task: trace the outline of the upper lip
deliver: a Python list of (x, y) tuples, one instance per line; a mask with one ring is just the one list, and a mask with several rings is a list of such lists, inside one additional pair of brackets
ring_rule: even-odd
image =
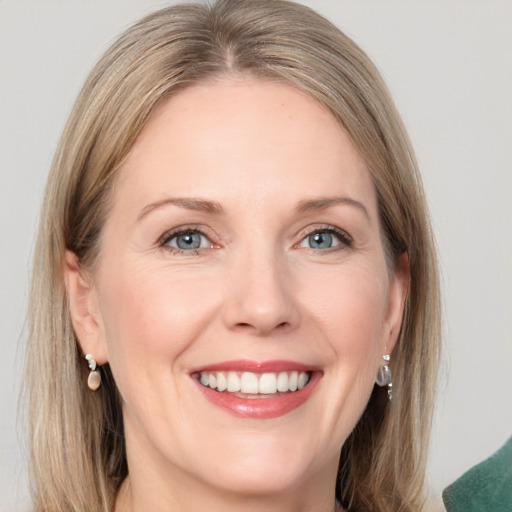
[(244, 360), (232, 360), (215, 363), (202, 366), (193, 369), (190, 373), (198, 373), (206, 371), (233, 371), (259, 373), (291, 371), (303, 371), (307, 372), (318, 371), (319, 367), (289, 360), (277, 360), (257, 361), (242, 359)]

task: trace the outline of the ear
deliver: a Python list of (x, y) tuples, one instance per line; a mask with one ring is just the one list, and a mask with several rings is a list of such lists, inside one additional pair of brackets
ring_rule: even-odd
[(108, 361), (103, 324), (99, 306), (97, 292), (93, 285), (92, 277), (90, 273), (81, 268), (77, 255), (68, 249), (65, 254), (63, 273), (72, 325), (79, 344), (84, 355), (91, 354), (100, 366)]
[(395, 268), (391, 277), (387, 310), (383, 336), (381, 343), (381, 354), (391, 354), (398, 338), (402, 322), (409, 283), (409, 265), (408, 254), (404, 252), (398, 257)]

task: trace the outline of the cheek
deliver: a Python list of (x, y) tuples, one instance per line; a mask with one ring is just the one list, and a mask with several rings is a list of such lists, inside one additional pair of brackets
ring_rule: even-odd
[(381, 341), (386, 329), (387, 293), (388, 283), (387, 274), (376, 271), (374, 267), (363, 267), (353, 266), (344, 270), (339, 270), (323, 279), (310, 280), (307, 307), (312, 314), (311, 319), (314, 325), (320, 329), (315, 333), (324, 338), (324, 351), (329, 351), (328, 359), (329, 363), (325, 369), (329, 384), (329, 414), (334, 420), (333, 436), (337, 439), (339, 434), (347, 435), (361, 415), (373, 389), (380, 357)]
[[(143, 368), (149, 368), (150, 374), (154, 366), (168, 366), (201, 334), (205, 321), (210, 317), (218, 302), (218, 288), (210, 277), (209, 281), (205, 276), (190, 279), (190, 273), (171, 271), (164, 266), (151, 269), (132, 266), (127, 270), (120, 269), (103, 280), (103, 299), (102, 310), (104, 311), (105, 335), (111, 365), (117, 366), (121, 363), (132, 372), (134, 365), (139, 372)], [(152, 366), (145, 366), (141, 362), (152, 360)]]
[(315, 322), (323, 328), (327, 335), (333, 349), (340, 357), (345, 358), (350, 353), (362, 355), (371, 347), (377, 346), (384, 331), (387, 306), (387, 279), (383, 273), (377, 271), (374, 267), (364, 268), (352, 267), (344, 269), (339, 269), (325, 276), (311, 276), (304, 286), (304, 301), (305, 308), (311, 311)]

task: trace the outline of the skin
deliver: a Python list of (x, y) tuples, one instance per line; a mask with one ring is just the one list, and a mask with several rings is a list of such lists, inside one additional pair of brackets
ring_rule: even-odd
[[(332, 511), (339, 451), (367, 404), (383, 354), (391, 352), (399, 331), (407, 282), (406, 257), (392, 271), (387, 264), (381, 238), (375, 189), (367, 166), (333, 116), (304, 93), (288, 85), (229, 78), (188, 88), (161, 105), (142, 131), (115, 181), (111, 207), (102, 233), (99, 257), (91, 273), (79, 268), (75, 254), (67, 252), (65, 274), (74, 328), (83, 352), (92, 354), (100, 365), (109, 361), (122, 397), (129, 472), (117, 502), (117, 510), (130, 511)], [(307, 402), (285, 415), (274, 419), (237, 418), (207, 401), (189, 372), (195, 367), (239, 358), (260, 361), (282, 359), (318, 366), (323, 375)], [(204, 232), (199, 250), (178, 252), (166, 232), (183, 226)], [(316, 248), (310, 233), (341, 230), (341, 237), (332, 233), (332, 247)], [(167, 203), (168, 198), (194, 198), (216, 203), (223, 213), (197, 207), (197, 203)], [(320, 205), (318, 199), (343, 199)]]

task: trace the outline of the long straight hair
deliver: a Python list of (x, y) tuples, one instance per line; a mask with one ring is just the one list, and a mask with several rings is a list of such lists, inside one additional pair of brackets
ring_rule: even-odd
[(384, 83), (372, 62), (350, 38), (309, 8), (283, 0), (221, 0), (213, 4), (186, 4), (167, 7), (147, 16), (123, 33), (94, 67), (76, 101), (57, 150), (48, 180), (36, 246), (28, 317), (29, 333), (25, 378), (29, 401), (31, 470), (35, 507), (38, 512), (111, 512), (119, 488), (127, 473), (122, 416), (117, 389), (107, 363), (102, 367), (103, 385), (95, 394), (85, 386), (87, 372), (72, 329), (63, 278), (63, 258), (66, 248), (76, 253), (82, 265), (93, 267), (99, 248), (101, 229), (108, 211), (111, 183), (143, 127), (161, 101), (189, 86), (221, 76), (247, 76), (286, 83), (306, 92), (332, 113), (351, 138), (371, 172), (377, 193), (383, 241), (391, 270), (402, 252), (408, 252), (410, 280), (401, 330), (392, 361), (394, 396), (390, 404), (383, 389), (375, 388), (365, 412), (341, 451), (336, 498), (350, 511), (418, 511), (423, 507), (425, 470), (440, 344), (440, 303), (436, 253), (419, 173), (408, 137)]

